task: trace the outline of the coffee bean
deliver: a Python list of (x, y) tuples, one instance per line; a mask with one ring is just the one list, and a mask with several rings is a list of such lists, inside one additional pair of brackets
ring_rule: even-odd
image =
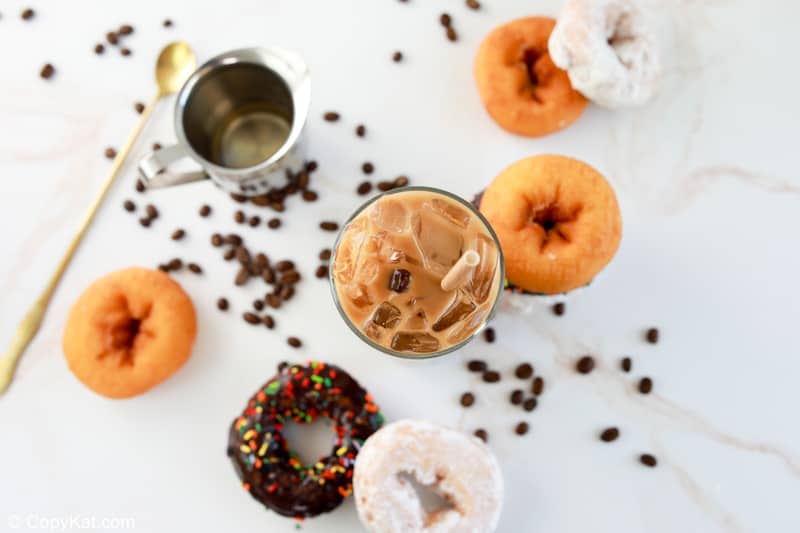
[(273, 284), (275, 280), (275, 272), (273, 269), (269, 268), (265, 268), (262, 272), (262, 277), (263, 281), (269, 284)]
[(339, 113), (337, 112), (330, 111), (325, 113), (324, 113), (323, 117), (325, 121), (331, 122), (335, 122), (339, 120), (341, 118)]
[(321, 250), (319, 254), (319, 259), (323, 261), (326, 261), (330, 260), (332, 253), (331, 249), (326, 248), (326, 249)]
[(269, 258), (263, 253), (258, 252), (260, 253), (257, 253), (254, 260), (256, 265), (263, 267), (267, 267), (269, 264)]
[(242, 267), (237, 273), (235, 277), (234, 282), (236, 286), (242, 286), (246, 284), (250, 277), (250, 273), (246, 267)]
[(296, 337), (288, 337), (287, 339), (287, 343), (291, 346), (295, 348), (298, 348), (302, 346), (302, 343), (300, 339)]
[(137, 113), (140, 114), (144, 111), (145, 107), (145, 105), (143, 103), (139, 102), (135, 102), (134, 104), (134, 108)]
[(118, 34), (123, 35), (129, 35), (133, 33), (134, 29), (131, 25), (127, 24), (123, 24), (120, 28), (119, 27)]
[(624, 372), (630, 372), (632, 368), (632, 359), (629, 357), (625, 357), (621, 360), (620, 364), (621, 368)]
[(295, 269), (295, 265), (292, 261), (288, 260), (282, 260), (275, 264), (275, 268), (278, 272), (282, 272)]
[(261, 300), (254, 300), (252, 305), (255, 310), (257, 311), (261, 311), (263, 310), (265, 305), (263, 301)]
[(390, 190), (394, 187), (393, 182), (385, 181), (380, 181), (377, 183), (377, 187), (380, 191), (385, 192)]
[(364, 181), (358, 185), (357, 190), (356, 189), (357, 194), (362, 195), (362, 196), (367, 194), (372, 191), (372, 186), (371, 182), (367, 181)]
[(149, 204), (145, 206), (145, 210), (147, 214), (147, 216), (153, 219), (154, 219), (158, 218), (159, 214), (159, 212), (157, 208), (153, 205)]
[(529, 430), (529, 424), (526, 422), (519, 422), (515, 427), (515, 432), (516, 434), (521, 436), (527, 434)]
[(400, 176), (399, 176), (392, 182), (393, 188), (399, 188), (407, 186), (409, 183), (409, 178), (406, 176), (402, 175)]
[(517, 405), (521, 404), (524, 398), (524, 394), (522, 390), (516, 389), (511, 392), (509, 399), (512, 405)]
[(170, 19), (166, 19), (162, 22), (162, 26), (166, 28), (169, 28), (173, 26), (173, 21)]
[(564, 315), (566, 306), (564, 302), (558, 302), (553, 305), (551, 309), (552, 309), (552, 311), (555, 315), (560, 316)]
[(235, 193), (231, 193), (230, 195), (231, 199), (238, 203), (243, 203), (247, 201), (249, 197)]
[(594, 359), (590, 356), (587, 355), (580, 358), (577, 362), (575, 367), (577, 371), (582, 374), (588, 374), (594, 369), (595, 365)]
[(496, 334), (494, 329), (490, 327), (489, 327), (485, 329), (483, 333), (484, 339), (487, 343), (494, 343), (496, 338)]
[(226, 250), (223, 255), (223, 259), (226, 261), (230, 261), (234, 259), (236, 254), (236, 250), (235, 248), (231, 248), (227, 250)]
[(486, 362), (479, 360), (472, 360), (467, 363), (467, 367), (470, 372), (482, 372), (486, 370), (488, 366)]
[(540, 376), (536, 376), (533, 381), (531, 390), (534, 395), (539, 396), (543, 393), (545, 386), (545, 380)]
[(146, 228), (150, 227), (152, 221), (150, 218), (142, 217), (144, 218), (140, 218), (139, 221), (140, 225), (141, 225)]
[(35, 11), (31, 8), (27, 8), (22, 11), (20, 15), (22, 20), (31, 20), (35, 15)]
[(652, 379), (648, 377), (645, 377), (640, 380), (638, 385), (638, 389), (641, 394), (648, 394), (652, 391), (653, 385)]
[(656, 328), (649, 328), (645, 334), (645, 338), (648, 343), (652, 344), (656, 344), (659, 340), (659, 330)]
[(319, 224), (320, 229), (324, 230), (325, 231), (336, 231), (340, 228), (339, 227), (338, 223), (331, 221), (324, 221)]
[(362, 124), (360, 124), (356, 127), (355, 132), (358, 137), (365, 137), (366, 133), (366, 127)]
[(439, 18), (440, 24), (446, 28), (450, 26), (452, 23), (452, 17), (447, 13), (442, 13)]
[(537, 407), (538, 403), (537, 398), (535, 397), (530, 397), (526, 399), (525, 399), (522, 405), (523, 409), (526, 411), (532, 411)]
[(123, 56), (129, 56), (133, 53), (132, 52), (129, 48), (126, 48), (124, 47), (120, 49), (120, 54)]
[(254, 215), (248, 220), (248, 224), (252, 227), (255, 227), (261, 224), (261, 220), (260, 216)]
[(262, 318), (262, 323), (269, 329), (273, 329), (275, 325), (275, 321), (273, 317), (269, 315), (264, 315)]
[(114, 32), (108, 32), (106, 35), (106, 39), (109, 44), (113, 45), (117, 45), (119, 41), (119, 39), (118, 35)]
[(291, 285), (282, 286), (278, 294), (279, 297), (285, 302), (289, 300), (293, 297), (295, 293), (295, 288)]
[(392, 56), (392, 60), (397, 63), (402, 62), (403, 58), (403, 53), (400, 51), (395, 51)]
[(41, 68), (40, 73), (40, 77), (43, 79), (50, 79), (55, 73), (55, 68), (52, 64), (48, 63)]
[(236, 250), (236, 260), (244, 266), (248, 265), (251, 261), (251, 257), (249, 251), (243, 246), (239, 246)]
[(282, 223), (280, 219), (278, 218), (273, 218), (268, 221), (267, 226), (272, 229), (276, 229), (280, 227)]
[(266, 300), (266, 304), (270, 306), (271, 308), (276, 309), (280, 308), (282, 304), (280, 297), (275, 294), (270, 293), (266, 295), (265, 300)]
[(202, 268), (197, 264), (195, 263), (188, 263), (187, 267), (192, 273), (197, 274), (202, 274), (203, 272)]
[(284, 212), (285, 208), (284, 204), (280, 202), (274, 202), (270, 204), (270, 208), (277, 212)]
[(301, 278), (300, 274), (296, 271), (293, 270), (289, 271), (283, 272), (280, 278), (280, 284), (296, 284)]
[(165, 273), (169, 273), (169, 267), (165, 264), (161, 264), (159, 265), (158, 265), (157, 269)]
[(469, 9), (475, 10), (479, 10), (481, 6), (480, 2), (477, 0), (466, 0), (466, 4)]
[(212, 246), (217, 247), (219, 247), (223, 245), (224, 241), (222, 237), (219, 233), (212, 234), (211, 241)]
[(466, 392), (461, 395), (460, 400), (460, 404), (464, 407), (469, 407), (473, 405), (475, 401), (475, 397), (473, 393)]
[(310, 160), (306, 162), (305, 161), (304, 167), (307, 172), (312, 173), (318, 169), (318, 162), (314, 160)]
[(135, 211), (136, 207), (135, 203), (133, 201), (129, 200), (125, 200), (123, 204), (124, 209), (129, 212), (131, 212)]
[(234, 213), (233, 218), (236, 223), (241, 224), (245, 221), (245, 215), (243, 211), (239, 210), (238, 210)]
[(653, 468), (657, 466), (657, 461), (656, 457), (650, 454), (641, 454), (639, 459), (642, 464), (649, 467)]
[(171, 239), (176, 241), (184, 238), (186, 234), (185, 230), (181, 229), (176, 229), (171, 235)]
[(261, 323), (261, 319), (254, 313), (250, 312), (247, 312), (243, 313), (243, 319), (248, 323), (252, 325), (260, 324)]
[(233, 234), (228, 234), (225, 238), (225, 242), (233, 246), (240, 246), (243, 242), (242, 238), (239, 235), (231, 233)]
[(317, 200), (318, 200), (318, 193), (314, 191), (310, 190), (307, 190), (303, 191), (302, 196), (303, 200), (307, 202), (313, 202)]
[(473, 432), (473, 435), (480, 439), (485, 443), (488, 442), (488, 433), (483, 429), (478, 429)]
[(320, 279), (323, 279), (328, 277), (329, 271), (329, 267), (326, 265), (321, 265), (316, 269), (315, 274), (315, 276)]
[(483, 373), (482, 378), (484, 382), (490, 383), (494, 383), (499, 382), (501, 378), (500, 374), (496, 371), (488, 370)]
[(144, 183), (141, 179), (137, 179), (137, 180), (135, 184), (135, 190), (139, 193), (143, 193), (146, 191), (146, 187)]
[(107, 147), (104, 152), (105, 157), (109, 159), (113, 159), (115, 158), (117, 154), (116, 150), (112, 147)]
[(619, 436), (619, 429), (615, 427), (610, 427), (605, 429), (601, 432), (599, 437), (601, 441), (606, 442), (611, 442), (616, 440)]
[(458, 39), (458, 35), (456, 31), (453, 27), (448, 27), (446, 30), (446, 36), (448, 40), (452, 42), (456, 42)]
[(229, 303), (227, 299), (223, 297), (217, 300), (217, 308), (222, 311), (225, 311), (229, 309)]
[(528, 363), (522, 363), (516, 367), (515, 372), (515, 376), (520, 379), (527, 379), (531, 377), (534, 373), (534, 369), (532, 365)]
[(100, 43), (99, 43), (95, 45), (94, 50), (95, 54), (100, 55), (104, 53), (105, 49), (104, 45)]
[(184, 267), (183, 266), (183, 262), (182, 260), (178, 258), (173, 258), (175, 259), (170, 260), (167, 264), (171, 270), (179, 270)]
[(155, 141), (152, 145), (152, 150), (155, 151), (162, 149), (162, 145), (160, 143), (156, 142)]
[(200, 216), (205, 218), (209, 216), (212, 212), (212, 208), (208, 205), (207, 204), (201, 206), (198, 212)]
[(369, 175), (373, 173), (374, 171), (374, 166), (373, 164), (369, 162), (364, 162), (366, 163), (363, 163), (361, 168), (363, 173)]
[(405, 292), (409, 288), (411, 281), (411, 273), (405, 269), (395, 269), (392, 273), (389, 282), (389, 289), (395, 292), (400, 293)]

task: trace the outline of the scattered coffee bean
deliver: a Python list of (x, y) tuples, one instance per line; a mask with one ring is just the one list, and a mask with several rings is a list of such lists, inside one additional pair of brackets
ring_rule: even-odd
[(557, 302), (559, 303), (555, 303), (552, 307), (552, 311), (555, 315), (560, 316), (564, 315), (566, 307), (565, 303), (561, 302)]
[(447, 13), (442, 13), (439, 18), (440, 24), (446, 28), (449, 27), (452, 23), (452, 17)]
[(31, 20), (35, 15), (35, 11), (31, 8), (25, 8), (21, 13), (20, 15), (22, 20)]
[(659, 330), (656, 328), (649, 328), (645, 334), (645, 338), (648, 343), (652, 344), (656, 344), (659, 340)]
[(273, 284), (275, 281), (275, 271), (271, 268), (268, 267), (263, 270), (262, 275), (261, 275), (264, 282), (269, 284)]
[(217, 300), (217, 308), (222, 311), (227, 311), (229, 308), (229, 303), (227, 299), (223, 297)]
[(100, 55), (104, 53), (105, 49), (104, 45), (100, 43), (99, 43), (95, 45), (94, 50), (95, 54)]
[(131, 25), (127, 24), (123, 24), (120, 28), (119, 27), (118, 34), (123, 35), (129, 35), (133, 33), (134, 29)]
[(379, 181), (376, 186), (380, 191), (385, 192), (391, 190), (393, 187), (393, 182), (387, 181)]
[(125, 200), (123, 204), (124, 209), (128, 212), (132, 212), (135, 211), (136, 207), (135, 203), (133, 201), (129, 200)]
[(162, 145), (160, 143), (156, 142), (155, 141), (152, 145), (152, 150), (155, 151), (162, 149)]
[(135, 102), (134, 104), (134, 108), (137, 113), (140, 114), (144, 111), (145, 107), (145, 105), (141, 102)]
[(330, 260), (332, 253), (331, 249), (326, 248), (326, 249), (321, 250), (319, 254), (319, 259), (323, 261), (326, 261)]
[(260, 324), (261, 323), (261, 319), (254, 313), (250, 312), (247, 312), (243, 313), (243, 319), (248, 323), (252, 325)]
[(150, 227), (152, 220), (149, 218), (143, 217), (145, 218), (140, 218), (139, 221), (140, 225), (141, 225), (146, 228)]
[(484, 338), (487, 343), (494, 343), (496, 338), (496, 334), (494, 329), (490, 327), (488, 327), (483, 331)]
[(146, 187), (144, 183), (141, 179), (137, 179), (135, 185), (135, 190), (139, 193), (143, 193), (146, 191)]
[(491, 383), (495, 383), (500, 381), (501, 377), (498, 371), (488, 370), (483, 373), (482, 378), (484, 382)]
[(374, 171), (374, 165), (370, 162), (366, 162), (364, 163), (363, 163), (361, 168), (363, 173), (369, 175), (373, 173)]
[(219, 233), (212, 234), (211, 241), (212, 246), (217, 247), (219, 247), (223, 245), (224, 241), (222, 237)]
[(310, 173), (312, 173), (318, 169), (318, 162), (314, 160), (308, 160), (304, 165), (305, 170)]
[(165, 273), (169, 273), (169, 268), (168, 266), (164, 264), (159, 264), (161, 265), (158, 265), (157, 269)]
[(391, 275), (389, 283), (389, 289), (395, 292), (401, 293), (406, 291), (409, 287), (411, 282), (411, 273), (405, 269), (394, 269)]
[(243, 266), (247, 266), (251, 261), (251, 257), (249, 251), (243, 246), (239, 246), (236, 250), (236, 258)]
[(488, 367), (487, 363), (481, 360), (472, 360), (467, 363), (467, 367), (470, 372), (484, 372)]
[(625, 357), (621, 360), (620, 364), (621, 368), (624, 372), (630, 372), (632, 368), (632, 359), (629, 357)]
[(527, 379), (531, 377), (534, 373), (534, 369), (532, 365), (528, 363), (522, 363), (516, 367), (515, 372), (515, 376), (520, 379)]
[(266, 295), (265, 300), (266, 300), (266, 304), (270, 306), (271, 308), (276, 309), (280, 308), (282, 304), (280, 297), (275, 294), (270, 293)]
[(243, 241), (241, 237), (239, 235), (235, 234), (228, 234), (225, 238), (225, 242), (233, 246), (238, 246), (242, 245)]
[(291, 299), (295, 292), (293, 285), (284, 285), (281, 289), (278, 295), (283, 301), (287, 301)]
[(145, 209), (147, 216), (153, 219), (158, 218), (159, 214), (159, 212), (157, 208), (152, 204), (145, 205)]
[(302, 193), (302, 197), (304, 201), (309, 202), (314, 202), (314, 201), (318, 200), (318, 193), (312, 190), (304, 190)]
[(460, 402), (463, 407), (469, 407), (473, 405), (475, 401), (475, 395), (469, 392), (467, 392), (462, 394), (460, 398)]
[(364, 181), (358, 185), (357, 190), (356, 189), (357, 194), (362, 195), (362, 196), (367, 194), (371, 191), (373, 187), (371, 182), (367, 181)]
[(255, 257), (255, 264), (261, 267), (267, 267), (269, 264), (269, 260), (267, 256), (263, 253), (257, 253)]
[(452, 42), (456, 42), (458, 39), (458, 35), (455, 29), (451, 26), (446, 29), (446, 36), (448, 40)]
[(399, 188), (407, 186), (409, 183), (409, 178), (406, 176), (402, 175), (395, 178), (395, 179), (392, 183), (393, 188)]
[(329, 267), (326, 265), (321, 265), (316, 269), (315, 274), (315, 276), (320, 279), (323, 279), (328, 277), (329, 271)]
[(642, 464), (649, 467), (653, 468), (657, 466), (657, 461), (656, 457), (650, 454), (642, 454), (639, 459)]
[(117, 45), (119, 41), (119, 39), (118, 35), (114, 32), (108, 32), (106, 35), (106, 39), (109, 44), (113, 45)]
[(44, 79), (50, 79), (55, 73), (55, 68), (52, 64), (48, 63), (41, 68), (40, 73), (40, 77)]
[(281, 274), (280, 280), (281, 284), (296, 284), (301, 278), (299, 272), (292, 270)]
[(172, 270), (179, 270), (183, 268), (183, 262), (182, 260), (178, 258), (174, 258), (167, 263), (168, 267)]
[(282, 223), (280, 219), (278, 218), (273, 218), (268, 221), (267, 226), (271, 229), (276, 229), (280, 227)]
[[(115, 158), (117, 154), (116, 150), (112, 147), (107, 147), (104, 152), (105, 157), (109, 159), (113, 159)], [(138, 191), (138, 187), (137, 185), (137, 189)]]
[(485, 443), (488, 442), (488, 433), (483, 429), (478, 429), (473, 432), (473, 435), (480, 439)]
[(171, 239), (176, 241), (184, 238), (186, 234), (185, 230), (181, 229), (176, 229), (171, 235)]
[(264, 309), (265, 305), (263, 301), (261, 300), (254, 300), (252, 305), (255, 310), (257, 311), (261, 311)]
[(288, 260), (282, 260), (275, 264), (275, 269), (279, 272), (284, 272), (290, 270), (295, 270), (295, 265), (292, 261)]
[(302, 343), (300, 339), (296, 337), (288, 337), (287, 339), (287, 343), (291, 346), (295, 348), (298, 348), (302, 346)]
[(248, 224), (252, 227), (255, 227), (261, 224), (261, 220), (260, 216), (254, 215), (248, 220)]
[(518, 405), (522, 403), (524, 398), (524, 393), (521, 389), (516, 389), (511, 392), (509, 399), (512, 405)]
[(162, 26), (166, 28), (169, 28), (173, 26), (173, 21), (170, 19), (166, 19), (162, 22)]
[(582, 374), (588, 374), (594, 369), (595, 365), (594, 359), (590, 356), (587, 355), (580, 358), (577, 362), (575, 367), (578, 372)]
[(247, 202), (248, 198), (247, 196), (231, 193), (230, 198), (234, 201), (238, 203), (243, 203)]
[(477, 0), (466, 0), (466, 6), (470, 9), (475, 10), (479, 10), (481, 6), (480, 2)]
[(131, 55), (132, 53), (132, 51), (128, 48), (124, 47), (120, 49), (120, 53), (121, 55), (126, 57)]
[(336, 231), (340, 228), (339, 227), (338, 223), (331, 221), (324, 221), (319, 224), (320, 229), (324, 230), (325, 231)]
[(212, 212), (212, 208), (208, 205), (202, 205), (199, 210), (199, 215), (204, 218), (209, 216)]
[(601, 432), (599, 437), (601, 441), (606, 442), (611, 442), (616, 440), (619, 436), (619, 429), (615, 427), (610, 427), (605, 429)]
[(538, 403), (538, 401), (536, 397), (530, 397), (526, 399), (525, 399), (522, 405), (523, 409), (526, 411), (532, 411), (537, 407)]
[(269, 315), (264, 315), (262, 318), (262, 324), (269, 329), (273, 329), (275, 326), (275, 321), (273, 317)]
[(395, 51), (392, 56), (392, 60), (397, 63), (402, 62), (403, 58), (403, 53), (400, 51)]
[(652, 379), (648, 377), (644, 377), (639, 381), (638, 385), (638, 389), (641, 394), (648, 394), (652, 391), (653, 385)]
[(527, 434), (529, 430), (529, 424), (526, 422), (519, 422), (515, 427), (515, 432), (516, 434), (521, 436)]
[(242, 267), (237, 273), (235, 277), (234, 282), (236, 286), (243, 286), (249, 281), (250, 277), (250, 273), (246, 267)]
[(188, 263), (187, 267), (192, 273), (197, 274), (202, 274), (203, 272), (202, 268), (197, 264), (195, 263)]
[(339, 120), (341, 118), (339, 113), (337, 112), (330, 111), (325, 113), (324, 113), (323, 117), (325, 121), (331, 122), (335, 122)]
[(233, 218), (236, 223), (240, 224), (244, 223), (244, 222), (246, 218), (244, 212), (240, 210), (238, 210), (234, 213)]
[(360, 124), (356, 127), (355, 132), (358, 137), (365, 137), (366, 133), (366, 127), (362, 124)]
[[(226, 250), (224, 254), (223, 255), (223, 259), (226, 261), (230, 261), (234, 259), (236, 254), (236, 250), (235, 248), (231, 248), (227, 250)], [(248, 279), (243, 280), (246, 282), (247, 280)]]
[(536, 376), (533, 381), (531, 390), (534, 395), (539, 396), (543, 393), (545, 386), (545, 380), (540, 376)]

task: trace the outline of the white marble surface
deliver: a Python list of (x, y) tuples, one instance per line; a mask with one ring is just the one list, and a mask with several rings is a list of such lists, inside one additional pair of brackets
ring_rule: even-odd
[[(282, 45), (305, 55), (313, 72), (313, 113), (308, 128), (312, 156), (321, 163), (315, 183), (322, 200), (315, 205), (293, 201), (280, 231), (241, 229), (249, 240), (272, 254), (297, 257), (305, 277), (296, 300), (279, 313), (276, 332), (249, 327), (237, 316), (259, 292), (231, 287), (234, 271), (207, 244), (213, 230), (236, 230), (230, 216), (237, 207), (206, 183), (146, 195), (164, 214), (145, 232), (120, 206), (133, 193), (134, 167), (129, 163), (59, 288), (40, 334), (22, 360), (14, 385), (0, 401), (0, 531), (10, 518), (133, 517), (140, 531), (292, 531), (295, 525), (263, 509), (241, 490), (224, 451), (228, 424), (280, 359), (315, 357), (342, 364), (370, 388), (389, 419), (424, 417), (468, 430), (485, 426), (504, 470), (507, 495), (500, 532), (744, 532), (791, 533), (800, 531), (800, 426), (797, 422), (800, 296), (800, 180), (796, 165), (800, 110), (797, 96), (800, 4), (783, 0), (664, 0), (656, 5), (667, 70), (662, 93), (651, 105), (637, 111), (613, 112), (591, 107), (571, 129), (539, 140), (513, 138), (497, 128), (482, 110), (471, 77), (472, 58), (481, 37), (497, 23), (528, 14), (555, 15), (559, 1), (485, 0), (485, 11), (469, 12), (460, 1), (332, 0), (230, 0), (226, 2), (36, 2), (37, 19), (27, 24), (17, 18), (24, 2), (8, 0), (0, 4), (0, 125), (0, 167), (5, 190), (1, 201), (0, 340), (4, 345), (46, 278), (110, 165), (101, 154), (107, 145), (120, 146), (136, 119), (131, 103), (151, 96), (152, 64), (158, 49), (172, 38), (188, 39), (202, 59), (235, 46)], [(556, 319), (542, 305), (527, 315), (504, 311), (495, 322), (499, 340), (491, 346), (479, 340), (457, 354), (431, 362), (403, 362), (373, 352), (352, 336), (334, 311), (326, 284), (313, 278), (317, 252), (333, 238), (315, 228), (320, 219), (344, 219), (355, 206), (360, 162), (374, 160), (381, 178), (407, 173), (415, 184), (436, 185), (469, 196), (513, 160), (545, 151), (580, 157), (605, 172), (617, 190), (624, 215), (624, 239), (616, 259), (591, 288), (569, 300), (567, 315)], [(196, 302), (200, 325), (197, 349), (183, 370), (152, 392), (130, 401), (107, 401), (88, 391), (68, 372), (59, 343), (68, 306), (91, 280), (109, 271), (134, 264), (153, 265), (175, 256), (199, 261), (206, 275), (178, 277)], [(509, 372), (520, 361), (532, 361), (549, 385), (537, 411), (524, 415), (505, 400), (515, 384)], [(91, 49), (107, 30), (125, 21), (134, 24), (133, 57), (95, 56)], [(332, 514), (302, 524), (304, 531), (360, 531), (351, 500)], [(135, 161), (152, 141), (170, 142), (171, 101), (163, 101), (130, 162)], [(465, 359), (485, 357), (508, 376), (498, 385), (480, 384), (462, 369)], [(445, 40), (436, 16), (446, 8), (463, 38), (455, 45)], [(574, 359), (586, 352), (599, 358), (599, 369), (587, 378), (571, 371)], [(607, 425), (619, 425), (623, 438), (610, 446), (597, 442), (596, 432)], [(646, 398), (633, 391), (633, 377), (653, 376), (655, 392)], [(642, 329), (652, 324), (662, 328), (662, 341), (654, 347), (641, 342)], [(477, 407), (462, 412), (457, 396), (467, 389), (477, 393)], [(212, 305), (221, 294), (232, 298), (235, 311), (223, 316)], [(637, 455), (652, 451), (661, 461), (654, 471), (638, 465)], [(324, 109), (341, 110), (345, 122), (331, 126), (319, 118)], [(50, 83), (38, 79), (39, 67), (50, 60), (59, 71)], [(629, 377), (616, 370), (621, 355), (632, 354), (635, 368)], [(533, 432), (520, 439), (511, 429), (521, 418), (530, 421)], [(213, 219), (202, 220), (194, 213), (203, 201), (216, 207)], [(168, 235), (177, 226), (187, 227), (189, 239), (176, 245)], [(294, 352), (283, 340), (292, 333), (303, 337), (304, 349)], [(356, 139), (351, 129), (362, 120), (370, 127), (368, 139)], [(407, 54), (402, 66), (389, 61), (395, 48)], [(165, 15), (176, 21), (172, 31), (160, 27)]]

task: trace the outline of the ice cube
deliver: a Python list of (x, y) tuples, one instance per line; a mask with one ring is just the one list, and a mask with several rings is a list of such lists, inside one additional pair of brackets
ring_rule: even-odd
[(362, 308), (371, 305), (373, 303), (368, 293), (366, 286), (355, 284), (351, 284), (345, 287), (345, 294), (356, 307)]
[(454, 224), (464, 229), (468, 227), (472, 215), (465, 209), (447, 200), (435, 198), (430, 201), (425, 203), (424, 207), (433, 211)]
[(375, 341), (380, 341), (383, 332), (382, 329), (371, 320), (368, 320), (365, 324), (363, 329), (366, 336)]
[(414, 216), (412, 223), (413, 235), (422, 258), (424, 267), (438, 277), (443, 277), (461, 255), (464, 242), (463, 235), (460, 230), (442, 218), (428, 210), (423, 210)]
[(365, 258), (358, 267), (356, 273), (355, 278), (357, 283), (365, 285), (369, 285), (378, 277), (379, 269), (379, 265), (369, 258)]
[(371, 209), (370, 216), (373, 223), (378, 227), (382, 229), (398, 233), (404, 232), (408, 229), (409, 219), (408, 211), (405, 207), (399, 200), (391, 198), (382, 198), (375, 203)]
[(428, 330), (429, 324), (424, 310), (419, 310), (407, 319), (404, 325), (404, 329), (413, 330)]
[(486, 308), (480, 308), (473, 312), (474, 313), (458, 326), (454, 328), (448, 335), (447, 340), (450, 342), (455, 344), (462, 341), (474, 333), (483, 323), (490, 309)]
[(401, 351), (419, 353), (430, 353), (439, 350), (440, 345), (439, 340), (427, 333), (402, 331), (395, 334), (391, 343), (391, 348), (397, 351)]
[(489, 237), (479, 233), (476, 238), (475, 249), (481, 258), (479, 265), (475, 268), (469, 288), (475, 301), (479, 304), (484, 303), (488, 298), (496, 282), (495, 278), (498, 260), (498, 251), (495, 242)]
[(346, 284), (352, 282), (355, 276), (356, 268), (367, 237), (366, 228), (366, 223), (363, 219), (351, 222), (345, 229), (336, 253), (335, 264), (333, 265), (335, 278), (338, 283)]
[(384, 328), (391, 329), (395, 328), (399, 323), (401, 319), (401, 314), (400, 310), (389, 302), (384, 301), (378, 306), (373, 315), (372, 322)]
[(464, 319), (478, 306), (461, 292), (458, 296), (455, 300), (443, 314), (438, 319), (433, 325), (432, 329), (437, 332), (445, 330)]

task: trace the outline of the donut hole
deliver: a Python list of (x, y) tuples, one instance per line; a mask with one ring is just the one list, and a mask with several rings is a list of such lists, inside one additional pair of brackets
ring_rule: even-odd
[(150, 315), (150, 307), (144, 309), (142, 313), (137, 314), (130, 307), (127, 300), (123, 298), (115, 311), (110, 313), (109, 320), (105, 325), (106, 339), (105, 344), (107, 349), (99, 355), (101, 359), (110, 353), (116, 355), (119, 359), (119, 366), (133, 366), (135, 362), (134, 355), (136, 351), (137, 339), (144, 335), (143, 323)]
[(453, 502), (437, 485), (445, 478), (437, 474), (435, 483), (426, 484), (419, 481), (413, 473), (403, 471), (397, 474), (400, 484), (408, 484), (414, 491), (425, 514), (425, 526), (427, 527), (433, 524), (437, 519), (439, 514), (445, 511), (455, 509)]
[(540, 206), (531, 206), (530, 211), (530, 222), (541, 229), (544, 237), (542, 243), (542, 247), (557, 236), (568, 244), (571, 239), (565, 227), (566, 224), (576, 221), (582, 208), (580, 205), (571, 208), (567, 208), (556, 201)]
[(331, 453), (331, 448), (333, 429), (333, 423), (325, 417), (318, 417), (308, 423), (299, 423), (286, 421), (282, 432), (288, 448), (294, 453), (303, 465), (310, 465), (316, 463), (319, 458), (327, 456)]
[(542, 55), (539, 51), (533, 48), (526, 48), (523, 52), (523, 58), (522, 60), (525, 66), (529, 82), (533, 87), (538, 86), (540, 82), (535, 70), (536, 63)]

